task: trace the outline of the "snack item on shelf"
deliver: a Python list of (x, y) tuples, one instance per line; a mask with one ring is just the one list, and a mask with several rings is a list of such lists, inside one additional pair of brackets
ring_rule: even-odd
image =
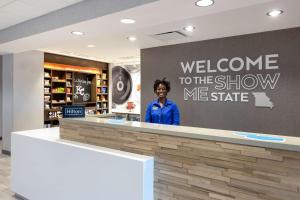
[(67, 88), (67, 93), (71, 93), (71, 88)]
[(67, 81), (66, 84), (67, 87), (72, 87), (71, 82), (69, 81)]
[(50, 93), (50, 88), (44, 88), (44, 92), (45, 94)]
[(48, 102), (50, 100), (50, 96), (46, 95), (48, 96), (44, 96), (44, 101)]
[(103, 73), (102, 75), (102, 79), (106, 79), (106, 73)]
[(49, 78), (50, 77), (50, 73), (48, 72), (44, 72), (44, 77)]
[(107, 93), (107, 87), (102, 87), (101, 89), (102, 93)]
[(67, 73), (66, 76), (67, 79), (71, 79), (72, 77), (72, 73)]
[(53, 88), (52, 91), (54, 93), (61, 93), (65, 92), (65, 88), (61, 87), (56, 87), (58, 88)]
[(44, 80), (44, 85), (50, 85), (50, 81), (48, 80)]
[(47, 102), (45, 105), (45, 109), (50, 109), (50, 106)]

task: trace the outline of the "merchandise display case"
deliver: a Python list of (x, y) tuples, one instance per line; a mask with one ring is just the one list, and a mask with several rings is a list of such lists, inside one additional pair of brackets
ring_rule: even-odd
[(62, 116), (62, 106), (67, 105), (84, 105), (86, 108), (86, 115), (101, 114), (105, 114), (109, 113), (108, 98), (108, 78), (107, 80), (108, 69), (95, 69), (73, 66), (45, 62), (44, 69), (44, 127), (54, 127), (59, 125), (59, 120)]

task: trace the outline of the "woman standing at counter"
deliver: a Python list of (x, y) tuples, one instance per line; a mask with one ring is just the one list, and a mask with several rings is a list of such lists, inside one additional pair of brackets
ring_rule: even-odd
[(157, 96), (159, 98), (155, 100), (150, 103), (147, 108), (145, 119), (146, 122), (164, 124), (175, 125), (179, 125), (180, 123), (180, 115), (179, 110), (176, 104), (170, 100), (165, 97), (167, 97), (167, 93), (169, 92), (171, 88), (170, 86), (170, 82), (165, 80), (165, 78), (161, 79), (163, 80), (155, 80), (153, 88), (154, 88), (154, 92)]

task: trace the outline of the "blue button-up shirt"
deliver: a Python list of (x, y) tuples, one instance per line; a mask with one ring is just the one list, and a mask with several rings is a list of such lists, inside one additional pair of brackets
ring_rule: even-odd
[(158, 100), (155, 100), (148, 105), (146, 113), (145, 120), (146, 122), (162, 124), (177, 125), (181, 124), (180, 123), (180, 115), (179, 110), (176, 104), (168, 99), (167, 98), (163, 107), (161, 107)]

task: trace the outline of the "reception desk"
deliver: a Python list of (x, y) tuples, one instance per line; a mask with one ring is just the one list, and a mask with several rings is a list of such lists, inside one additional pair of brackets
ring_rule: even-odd
[(300, 200), (300, 138), (281, 136), (264, 135), (241, 132), (209, 129), (190, 127), (162, 125), (139, 122), (133, 122), (93, 117), (76, 119), (60, 119), (60, 136), (64, 139), (101, 146), (133, 153), (154, 156), (154, 199), (159, 200), (194, 200), (198, 199), (213, 200), (233, 200), (237, 199), (244, 200)]
[(12, 150), (11, 165), (12, 169), (11, 180), (11, 188), (13, 192), (20, 196), (29, 200), (120, 200), (153, 200), (153, 159), (152, 157), (115, 150), (76, 142), (59, 139), (59, 128), (41, 129), (31, 130), (12, 133)]

